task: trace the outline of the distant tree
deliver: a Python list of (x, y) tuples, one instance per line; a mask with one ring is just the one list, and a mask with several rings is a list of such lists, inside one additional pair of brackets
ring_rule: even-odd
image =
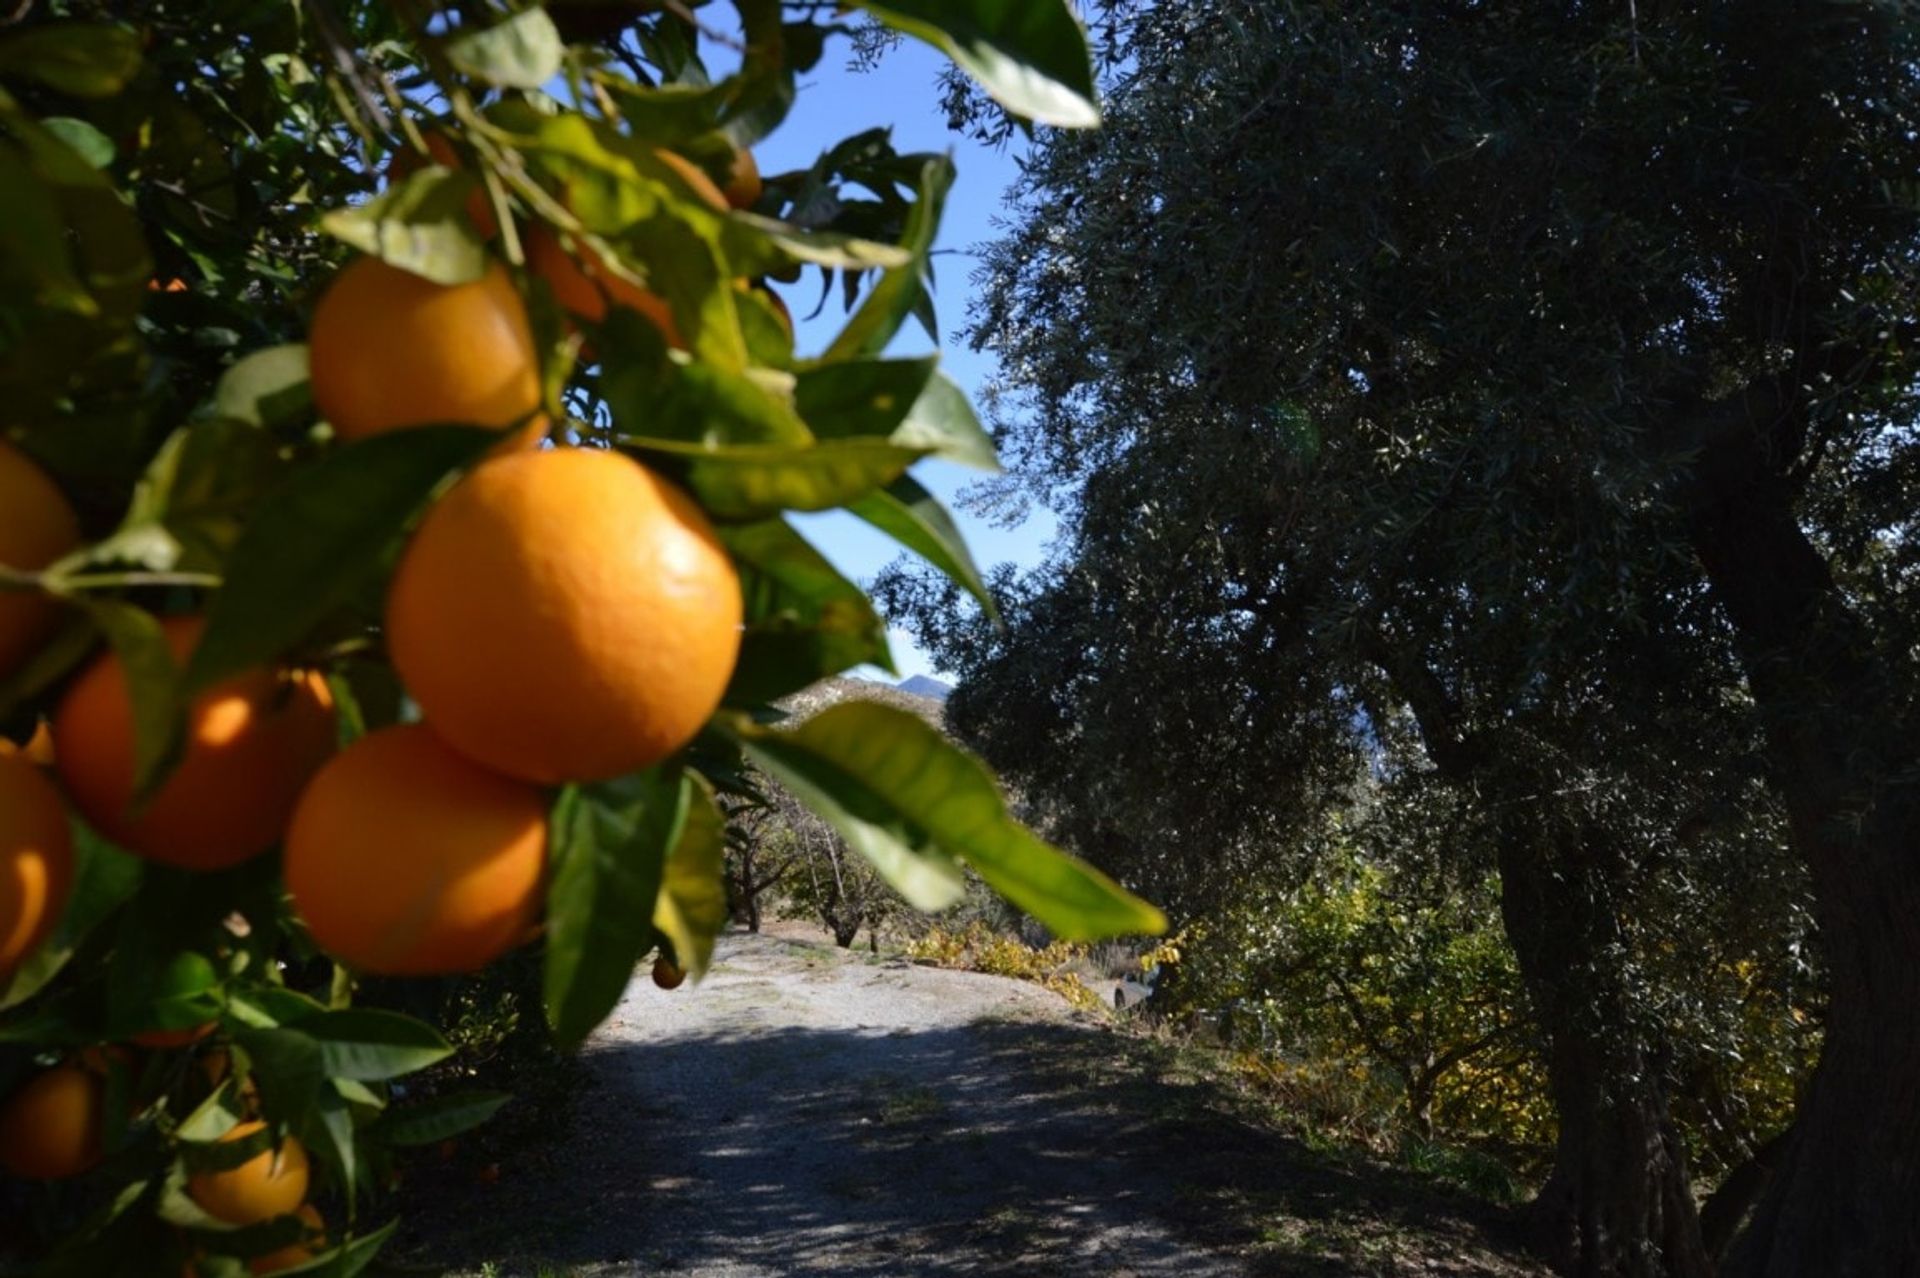
[(1920, 285), (1913, 28), (1894, 7), (1868, 4), (1259, 6), (1218, 0), (1122, 5), (1108, 130), (1096, 138), (1048, 137), (1025, 175), (1026, 215), (989, 257), (975, 337), (1007, 370), (997, 418), (1016, 476), (995, 502), (1038, 493), (1069, 513), (1061, 554), (1003, 601), (1013, 628), (1000, 638), (899, 577), (891, 595), (963, 679), (947, 712), (1088, 853), (1205, 908), (1241, 869), (1285, 853), (1300, 815), (1333, 804), (1381, 737), (1403, 736), (1436, 780), (1469, 796), (1534, 1012), (1547, 1036), (1561, 1147), (1539, 1210), (1563, 1268), (1591, 1274), (1698, 1274), (1709, 1266), (1671, 1109), (1724, 1017), (1715, 981), (1680, 958), (1709, 947), (1780, 986), (1810, 981), (1802, 891), (1811, 889), (1831, 986), (1824, 1058), (1728, 1273), (1883, 1273), (1920, 1268), (1920, 1042), (1904, 1032), (1920, 989), (1920, 725), (1916, 633), (1914, 300)]

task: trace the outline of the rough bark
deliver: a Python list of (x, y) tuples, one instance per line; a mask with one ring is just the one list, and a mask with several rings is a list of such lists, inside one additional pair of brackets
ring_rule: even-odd
[(1764, 432), (1726, 431), (1703, 449), (1688, 496), (1693, 543), (1715, 595), (1733, 625), (1752, 695), (1764, 720), (1773, 769), (1788, 810), (1793, 838), (1810, 869), (1831, 983), (1826, 1043), (1776, 1171), (1724, 1267), (1731, 1278), (1778, 1278), (1809, 1274), (1887, 1278), (1920, 1274), (1920, 941), (1920, 726), (1906, 720), (1910, 702), (1794, 517), (1790, 493), (1760, 452)]

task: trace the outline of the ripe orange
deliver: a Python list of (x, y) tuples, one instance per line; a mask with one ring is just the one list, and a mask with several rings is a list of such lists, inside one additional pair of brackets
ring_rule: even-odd
[(670, 991), (677, 989), (685, 980), (686, 972), (664, 956), (657, 958), (652, 970), (652, 981), (661, 990)]
[(98, 1075), (70, 1063), (40, 1072), (12, 1094), (0, 1108), (0, 1165), (17, 1177), (57, 1179), (79, 1175), (101, 1159), (101, 1123), (104, 1087)]
[(670, 346), (686, 350), (686, 343), (677, 328), (670, 305), (663, 297), (613, 274), (602, 256), (586, 244), (579, 245), (580, 261), (575, 261), (554, 231), (544, 225), (531, 226), (525, 238), (528, 268), (546, 282), (561, 308), (590, 323), (602, 323), (612, 305), (634, 310), (660, 329)]
[(541, 384), (533, 335), (525, 308), (505, 268), (495, 261), (478, 281), (452, 286), (435, 283), (372, 258), (361, 258), (343, 270), (319, 302), (309, 330), (312, 391), (317, 407), (342, 439), (351, 441), (397, 429), (447, 423), (505, 429), (529, 418), (541, 405)]
[[(466, 201), (467, 214), (481, 240), (490, 240), (498, 233), (499, 225), (492, 203), (484, 188), (476, 188)], [(443, 133), (429, 132), (423, 138), (433, 162), (449, 169), (460, 170), (465, 168), (464, 160), (453, 144)], [(423, 166), (417, 152), (407, 149), (396, 153), (388, 166), (387, 177), (390, 184), (402, 180)]]
[(725, 201), (734, 209), (749, 209), (759, 201), (764, 189), (764, 185), (753, 154), (744, 147), (736, 147), (728, 178), (723, 190)]
[[(36, 571), (50, 565), (80, 543), (80, 530), (74, 511), (52, 479), (24, 453), (0, 439), (0, 564), (19, 571)], [(0, 679), (14, 672), (47, 637), (58, 617), (58, 604), (49, 597), (28, 592), (0, 591)]]
[(272, 1252), (251, 1258), (248, 1270), (255, 1275), (267, 1275), (302, 1265), (318, 1256), (325, 1247), (325, 1222), (319, 1212), (310, 1204), (303, 1204), (296, 1213), (306, 1227), (306, 1235), (300, 1240)]
[(611, 778), (656, 763), (688, 743), (715, 710), (731, 677), (740, 646), (742, 600), (738, 575), (703, 513), (686, 493), (626, 456), (608, 451), (571, 448), (497, 456), (476, 468), (430, 509), (401, 558), (390, 586), (385, 620), (390, 656), (431, 727), (459, 751), (499, 772), (542, 784)]
[(444, 974), (476, 970), (527, 939), (539, 922), (546, 855), (547, 800), (539, 789), (477, 767), (422, 725), (405, 725), (374, 732), (349, 746), (316, 776), (293, 816), (286, 843), (285, 880), (296, 910), (321, 948), (362, 972), (392, 975)]
[[(135, 854), (178, 867), (199, 870), (226, 868), (273, 847), (306, 781), (333, 751), (336, 739), (332, 697), (323, 679), (313, 672), (291, 675), (260, 669), (236, 676), (200, 693), (189, 708), (185, 747), (177, 768), (143, 807), (132, 807), (134, 767), (133, 717), (124, 671), (116, 654), (107, 653), (75, 680), (56, 711), (53, 728), (59, 774), (77, 808), (97, 830)], [(184, 664), (205, 625), (201, 617), (174, 617), (161, 622), (176, 663)]]
[(50, 780), (21, 755), (0, 757), (0, 980), (7, 977), (50, 936), (63, 911), (73, 883), (74, 857), (66, 811), (60, 793)]
[[(305, 1150), (297, 1140), (288, 1135), (277, 1149), (267, 1148), (233, 1168), (196, 1172), (188, 1177), (187, 1192), (206, 1213), (234, 1225), (249, 1225), (295, 1212), (305, 1200), (309, 1182), (309, 1165)], [(238, 1124), (222, 1138), (222, 1142), (237, 1141), (265, 1130), (265, 1123), (257, 1120)]]

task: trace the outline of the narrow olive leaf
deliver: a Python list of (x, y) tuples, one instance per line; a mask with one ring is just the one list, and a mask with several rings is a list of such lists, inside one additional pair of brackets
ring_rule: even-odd
[(849, 512), (882, 531), (926, 561), (973, 596), (990, 619), (998, 622), (998, 609), (966, 545), (964, 537), (943, 504), (910, 476), (903, 476), (883, 490), (874, 492), (848, 505)]
[(888, 26), (938, 47), (978, 82), (997, 101), (1018, 116), (1058, 127), (1087, 128), (1098, 126), (1100, 117), (1086, 33), (1066, 0), (855, 0), (855, 4)]
[(715, 939), (727, 921), (728, 909), (725, 876), (725, 821), (708, 782), (697, 774), (687, 773), (681, 777), (680, 794), (685, 815), (666, 861), (664, 877), (653, 912), (653, 926), (672, 944), (677, 963), (697, 981), (704, 975), (711, 959)]
[(932, 251), (945, 199), (956, 173), (951, 158), (941, 157), (928, 161), (921, 172), (917, 196), (903, 228), (901, 246), (909, 254), (909, 262), (888, 270), (869, 292), (864, 302), (829, 348), (824, 363), (879, 355), (890, 343), (925, 292), (927, 264)]
[(477, 281), (485, 272), (490, 260), (465, 208), (477, 180), (472, 174), (430, 164), (415, 171), (365, 203), (328, 212), (320, 220), (321, 229), (350, 246), (398, 268), (445, 286)]
[(883, 439), (847, 439), (799, 445), (700, 446), (667, 441), (633, 442), (634, 450), (657, 462), (664, 458), (712, 516), (722, 520), (743, 521), (763, 520), (786, 511), (821, 511), (843, 506), (892, 482), (925, 454), (917, 450), (899, 447)]
[(1012, 819), (988, 769), (916, 715), (874, 702), (852, 699), (832, 706), (791, 729), (771, 729), (735, 717), (725, 722), (750, 757), (832, 825), (918, 908), (937, 909), (957, 898), (957, 888), (940, 890), (954, 859), (971, 864), (994, 889), (1065, 940), (1164, 932), (1165, 916), (1093, 868), (1045, 843)]
[(675, 774), (649, 771), (610, 782), (564, 790), (550, 818), (554, 868), (548, 898), (544, 999), (549, 1026), (558, 1042), (570, 1046), (582, 1041), (616, 1006), (641, 955), (654, 943), (651, 915), (661, 887), (665, 863), (685, 817), (687, 797)]
[(492, 26), (472, 31), (457, 31), (446, 41), (445, 52), (449, 61), (464, 73), (496, 86), (525, 89), (539, 89), (561, 72), (565, 51), (564, 42), (547, 12), (534, 6)]
[(239, 360), (223, 374), (214, 392), (214, 410), (218, 416), (269, 428), (299, 420), (310, 414), (312, 403), (309, 381), (309, 350), (305, 343), (290, 343), (258, 350)]
[(742, 526), (723, 526), (717, 531), (741, 575), (746, 624), (740, 658), (725, 699), (728, 705), (749, 706), (774, 700), (843, 670), (868, 663), (892, 669), (885, 628), (864, 591), (844, 578), (822, 555), (784, 521), (776, 519)]
[(263, 501), (231, 554), (224, 585), (213, 600), (206, 629), (191, 659), (186, 684), (192, 691), (289, 651), (375, 572), (428, 496), (451, 474), (499, 440), (498, 432), (446, 425), (393, 432), (344, 447), (288, 481)]
[(138, 71), (141, 60), (142, 36), (137, 30), (125, 26), (70, 23), (54, 23), (25, 29), (0, 39), (0, 75), (16, 75), (31, 78), (74, 98), (105, 98), (120, 92)]
[(300, 1031), (318, 1041), (326, 1075), (363, 1081), (381, 1081), (414, 1072), (446, 1058), (454, 1050), (431, 1025), (400, 1014), (372, 1009), (340, 1009), (321, 1013), (301, 1021)]
[(137, 801), (150, 794), (177, 760), (184, 738), (184, 705), (179, 672), (159, 620), (142, 609), (119, 600), (89, 597), (76, 600), (106, 637), (126, 675), (131, 702), (134, 731), (134, 793)]
[(508, 1093), (489, 1091), (471, 1091), (441, 1095), (403, 1109), (391, 1110), (375, 1124), (373, 1134), (385, 1145), (400, 1147), (432, 1145), (478, 1127), (487, 1121), (513, 1098)]

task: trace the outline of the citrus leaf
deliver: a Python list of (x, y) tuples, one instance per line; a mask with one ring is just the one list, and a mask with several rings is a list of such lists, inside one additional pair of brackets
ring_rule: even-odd
[(245, 1055), (251, 1076), (258, 1084), (265, 1114), (273, 1122), (296, 1118), (316, 1102), (328, 1071), (321, 1046), (306, 1032), (302, 1029), (270, 1028), (244, 1030), (234, 1035), (234, 1043)]
[(655, 941), (650, 917), (661, 886), (664, 864), (684, 818), (686, 800), (676, 776), (650, 771), (603, 784), (566, 789), (556, 804), (552, 819), (554, 870), (549, 892), (544, 997), (549, 1027), (562, 1045), (577, 1045), (614, 1009), (640, 957)]
[(1048, 845), (1012, 819), (987, 768), (914, 714), (869, 701), (851, 700), (834, 705), (791, 729), (773, 729), (736, 717), (725, 722), (749, 757), (837, 829), (918, 909), (940, 909), (956, 900), (962, 887), (956, 861), (969, 863), (995, 890), (1063, 938), (1076, 940), (1164, 931), (1165, 916), (1088, 865)]
[(1101, 122), (1086, 33), (1065, 0), (854, 0), (855, 4), (886, 25), (938, 47), (1012, 113), (1041, 123), (1068, 128), (1092, 128)]
[(40, 991), (67, 963), (103, 920), (135, 894), (142, 880), (143, 861), (108, 844), (84, 825), (72, 822), (76, 866), (67, 904), (52, 937), (22, 964), (0, 988), (0, 1011), (16, 1006)]
[(884, 489), (870, 494), (847, 506), (848, 511), (892, 537), (903, 546), (917, 554), (973, 596), (991, 620), (998, 621), (998, 609), (967, 548), (964, 537), (943, 504), (910, 476), (904, 475)]
[(373, 1134), (386, 1145), (401, 1147), (432, 1145), (480, 1126), (512, 1099), (511, 1094), (492, 1091), (473, 1091), (441, 1095), (403, 1109), (392, 1110), (378, 1121)]
[(18, 75), (32, 78), (60, 92), (79, 98), (105, 98), (120, 92), (138, 71), (141, 60), (141, 33), (127, 26), (71, 23), (53, 23), (20, 31), (0, 40), (0, 75)]
[(785, 511), (819, 511), (840, 507), (882, 487), (902, 475), (924, 453), (895, 445), (884, 439), (846, 439), (799, 445), (759, 445), (705, 446), (666, 441), (628, 441), (656, 465), (663, 463), (692, 490), (706, 511), (718, 519), (741, 521), (763, 520)]
[(309, 380), (309, 350), (305, 343), (289, 343), (256, 351), (238, 361), (223, 374), (214, 393), (214, 411), (221, 417), (271, 428), (310, 417), (312, 402)]
[(745, 610), (745, 627), (740, 658), (726, 696), (727, 705), (758, 705), (808, 686), (821, 678), (866, 663), (892, 669), (885, 628), (865, 593), (842, 576), (823, 556), (785, 522), (777, 519), (748, 525), (723, 526), (717, 530), (740, 572)]
[(482, 278), (490, 261), (466, 209), (477, 179), (472, 174), (427, 164), (363, 204), (327, 212), (320, 220), (321, 229), (360, 251), (440, 285), (458, 285)]
[[(677, 363), (661, 358), (646, 359), (632, 344), (609, 343), (605, 353), (606, 367), (601, 388), (619, 434), (638, 447), (692, 444), (711, 446), (769, 443), (804, 444), (813, 437), (791, 403), (791, 383), (781, 375), (757, 371), (731, 372), (700, 363)], [(615, 336), (656, 332), (646, 320), (625, 310), (615, 312), (602, 331)]]
[(106, 637), (126, 675), (134, 728), (134, 793), (136, 801), (151, 793), (177, 760), (184, 738), (184, 706), (178, 670), (158, 618), (134, 605), (113, 599), (82, 597), (76, 600)]
[(705, 779), (690, 772), (681, 777), (680, 795), (685, 815), (666, 861), (664, 877), (653, 914), (653, 925), (671, 943), (678, 965), (697, 981), (703, 976), (711, 960), (714, 941), (729, 916), (725, 878), (725, 820)]
[(86, 121), (71, 117), (47, 117), (40, 122), (43, 128), (66, 144), (95, 169), (105, 169), (111, 165), (116, 155), (116, 149), (112, 141), (95, 126)]
[(453, 1049), (431, 1025), (397, 1013), (358, 1008), (327, 1011), (301, 1021), (300, 1032), (318, 1041), (325, 1072), (330, 1076), (366, 1081), (379, 1081), (404, 1075), (436, 1063), (451, 1054)]
[(342, 448), (283, 484), (263, 501), (233, 550), (222, 588), (212, 601), (207, 627), (192, 657), (186, 680), (195, 691), (231, 674), (269, 660), (290, 650), (377, 570), (420, 506), (449, 475), (499, 440), (499, 433), (470, 427), (443, 426), (391, 432)]
[(901, 245), (910, 258), (905, 264), (888, 270), (869, 292), (861, 306), (829, 348), (825, 359), (833, 361), (880, 355), (927, 294), (927, 270), (945, 198), (956, 174), (952, 160), (943, 156), (929, 160), (922, 169), (917, 196), (904, 226)]
[(938, 356), (905, 359), (855, 359), (820, 364), (805, 368), (794, 377), (794, 406), (818, 438), (889, 438), (907, 417), (936, 371)]
[(449, 61), (462, 72), (497, 86), (536, 90), (560, 73), (565, 53), (565, 45), (549, 14), (535, 6), (483, 30), (457, 33), (446, 42), (445, 51)]

